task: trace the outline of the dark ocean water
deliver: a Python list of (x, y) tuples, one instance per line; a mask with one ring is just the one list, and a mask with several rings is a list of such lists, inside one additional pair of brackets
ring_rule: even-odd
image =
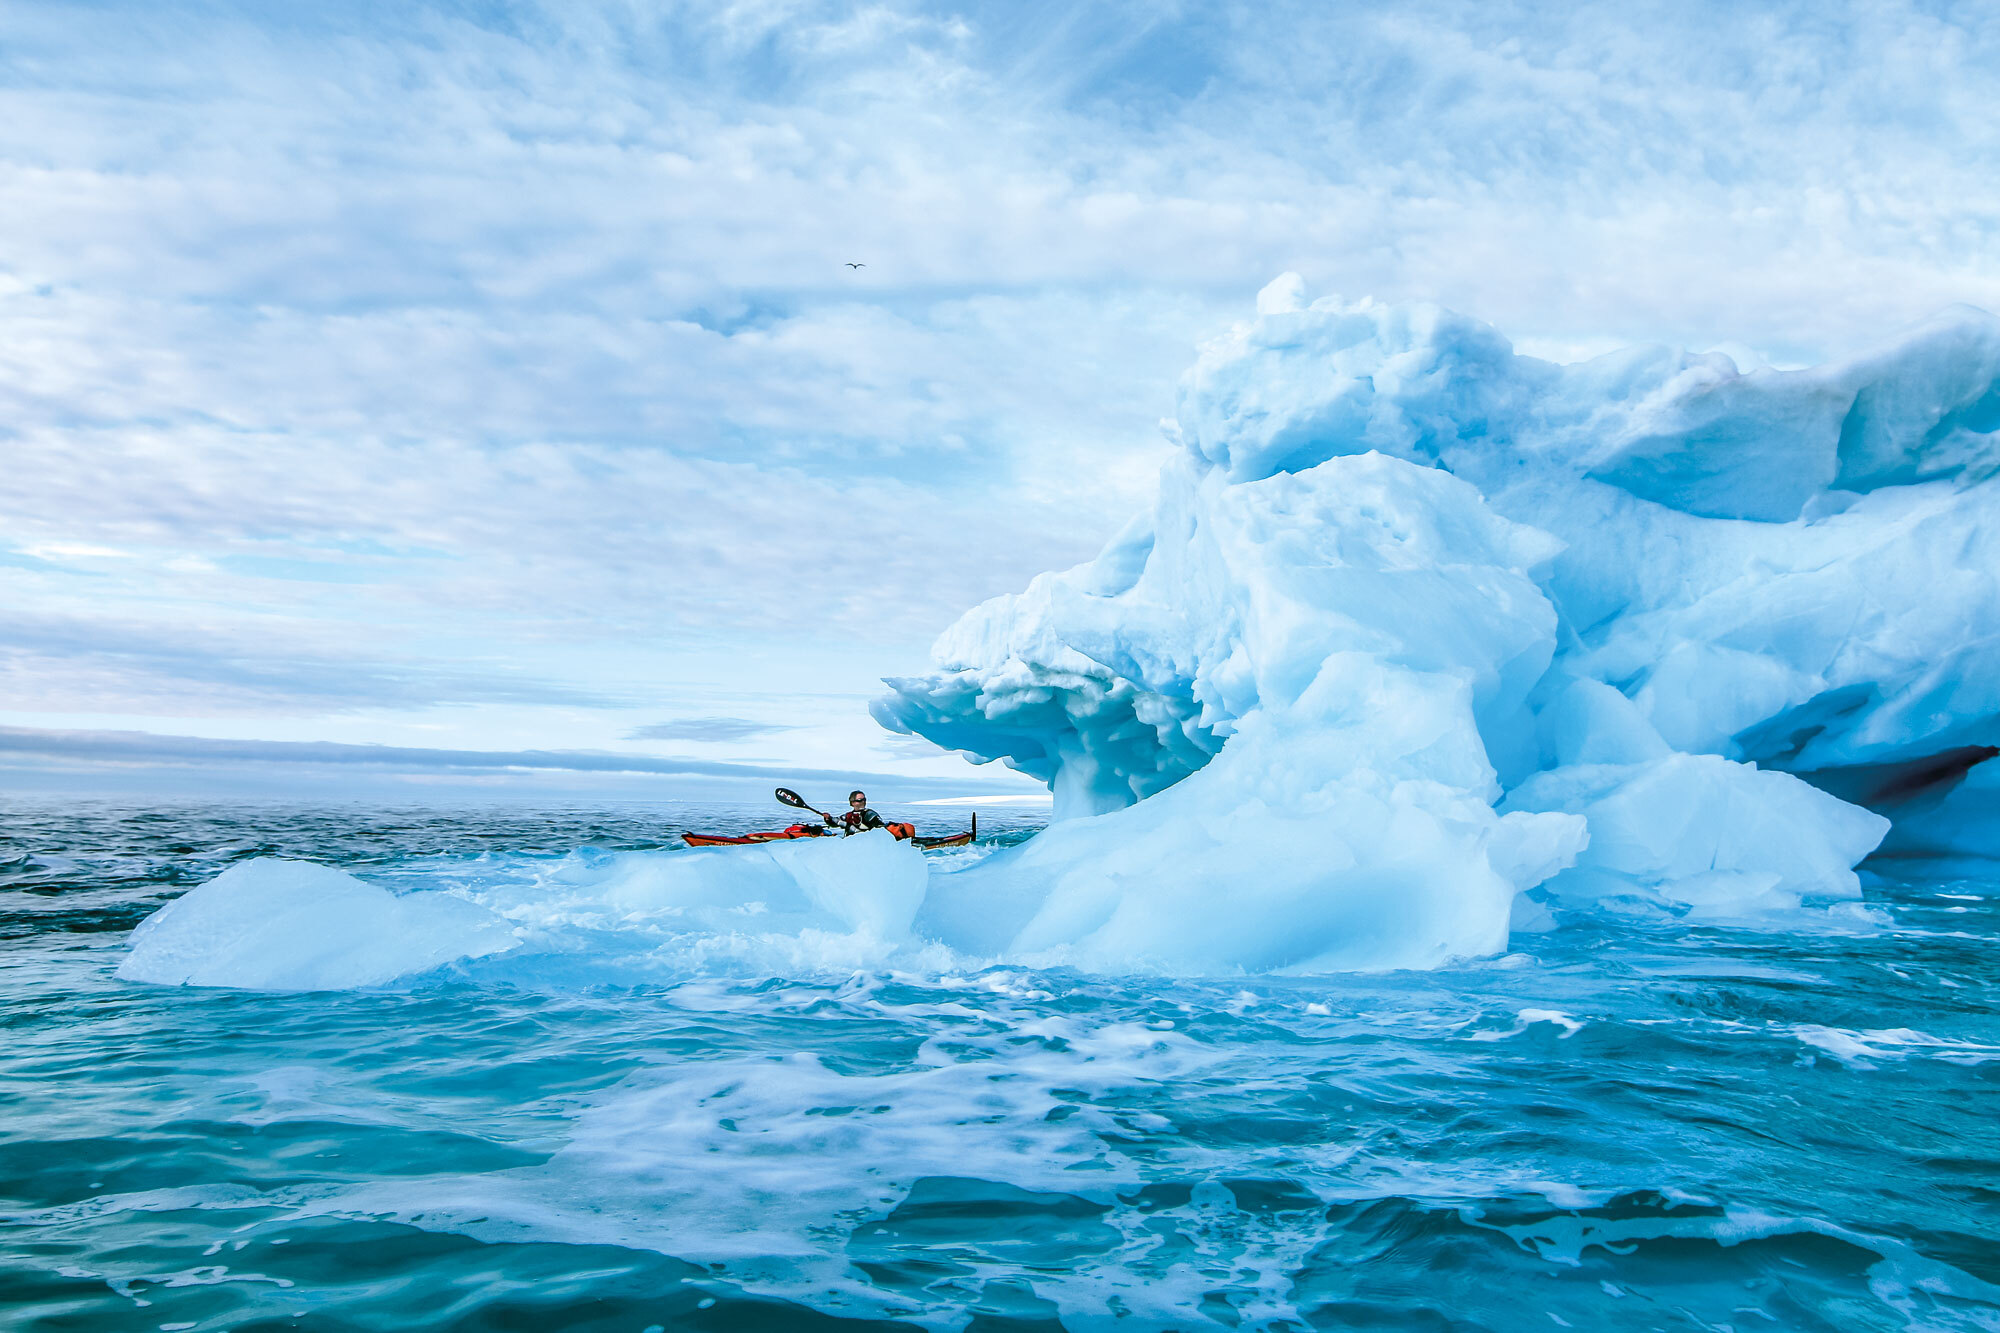
[[(967, 1329), (2000, 1330), (2000, 882), (1992, 867), (1912, 863), (1870, 869), (1868, 915), (1803, 914), (1756, 931), (1604, 917), (1517, 939), (1509, 955), (1425, 974), (1173, 980), (962, 966), (847, 968), (808, 939), (782, 967), (740, 952), (706, 975), (637, 923), (548, 901), (530, 947), (372, 990), (302, 994), (153, 986), (115, 979), (131, 927), (167, 900), (239, 861), (273, 855), (320, 861), (391, 888), (500, 893), (525, 903), (560, 869), (629, 853), (675, 857), (679, 830), (768, 827), (770, 811), (740, 807), (377, 809), (56, 804), (15, 800), (0, 806), (0, 1320), (5, 1329)], [(1030, 821), (982, 815), (1003, 840), (1027, 836)]]

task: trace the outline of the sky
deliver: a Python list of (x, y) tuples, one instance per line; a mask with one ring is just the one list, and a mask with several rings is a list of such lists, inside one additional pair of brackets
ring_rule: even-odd
[(1656, 340), (1788, 367), (1859, 352), (1953, 301), (2000, 310), (2000, 16), (1991, 4), (1060, 3), (896, 4), (84, 4), (0, 6), (0, 789), (651, 795), (753, 790), (788, 772), (913, 797), (1023, 791), (1027, 781), (879, 731), (865, 711), (882, 678), (925, 671), (930, 641), (965, 608), (1089, 555), (1150, 497), (1179, 373), (1283, 271), (1302, 273), (1311, 295), (1435, 301), (1493, 323), (1523, 351), (1566, 361)]

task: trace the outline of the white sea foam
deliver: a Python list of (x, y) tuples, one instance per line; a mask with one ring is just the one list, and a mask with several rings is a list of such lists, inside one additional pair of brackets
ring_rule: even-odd
[(1585, 1023), (1559, 1011), (1525, 1007), (1517, 1012), (1515, 1026), (1504, 1030), (1482, 1030), (1469, 1033), (1469, 1039), (1477, 1041), (1499, 1041), (1524, 1034), (1538, 1025), (1548, 1025), (1558, 1029), (1559, 1038), (1572, 1037), (1583, 1029)]
[[(859, 1279), (853, 1268), (854, 1229), (911, 1204), (918, 1181), (945, 1182), (1010, 1206), (1051, 1209), (1058, 1218), (1077, 1201), (1102, 1208), (1146, 1178), (1142, 1162), (1120, 1147), (1173, 1129), (1154, 1112), (1118, 1109), (1113, 1091), (1192, 1078), (1225, 1057), (1178, 1034), (1131, 1021), (1107, 1023), (1009, 1012), (971, 1020), (925, 1044), (908, 1069), (882, 1074), (849, 1074), (810, 1054), (737, 1058), (663, 1066), (637, 1073), (595, 1098), (571, 1123), (568, 1141), (545, 1165), (425, 1183), (421, 1204), (398, 1182), (343, 1195), (338, 1207), (492, 1239), (548, 1239), (651, 1249), (716, 1267), (743, 1290), (806, 1301), (822, 1311), (910, 1317), (922, 1307)], [(1114, 1268), (1063, 1282), (1060, 1300), (1092, 1328), (1107, 1319), (1106, 1296), (1163, 1317), (1193, 1306), (1192, 1275), (1166, 1283)], [(1275, 1287), (1311, 1244), (1310, 1232), (1272, 1239), (1283, 1252), (1266, 1258)], [(1142, 1239), (1084, 1220), (1103, 1229), (1109, 1246)]]
[(1797, 1025), (1790, 1030), (1801, 1042), (1853, 1068), (1868, 1069), (1884, 1063), (1898, 1062), (1914, 1057), (1931, 1058), (1957, 1064), (1974, 1065), (2000, 1061), (2000, 1046), (1959, 1040), (1941, 1039), (1909, 1028), (1850, 1030), (1817, 1025)]

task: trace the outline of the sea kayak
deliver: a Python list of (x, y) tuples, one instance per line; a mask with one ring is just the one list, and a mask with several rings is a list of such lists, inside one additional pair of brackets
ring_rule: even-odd
[[(803, 838), (834, 836), (831, 831), (819, 826), (794, 824), (783, 830), (756, 832), (740, 836), (703, 834), (690, 832), (683, 833), (682, 838), (691, 847), (737, 846)], [(916, 835), (911, 824), (891, 823), (886, 827), (899, 839), (905, 839), (922, 849), (959, 847), (970, 845), (977, 837), (977, 818), (974, 814), (971, 829), (953, 834), (927, 837)]]
[(712, 835), (689, 832), (683, 833), (683, 839), (690, 847), (702, 847), (747, 845), (774, 841), (822, 836), (826, 835), (823, 830), (808, 826), (795, 824), (782, 831), (767, 831), (738, 836)]

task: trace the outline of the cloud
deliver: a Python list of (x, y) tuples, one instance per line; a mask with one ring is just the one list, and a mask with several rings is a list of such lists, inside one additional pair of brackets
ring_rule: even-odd
[(233, 713), (510, 700), (583, 708), (647, 706), (649, 677), (722, 681), (747, 659), (819, 664), (862, 643), (895, 671), (962, 608), (1090, 553), (1146, 494), (1176, 373), (1271, 275), (1295, 268), (1320, 293), (1443, 300), (1544, 351), (1642, 340), (1738, 341), (1779, 362), (1828, 356), (1953, 300), (2000, 305), (2000, 14), (1919, 3), (1566, 7), (1518, 3), (943, 5), (519, 3), (270, 9), (167, 1), (82, 25), (69, 7), (25, 0), (0, 18), (0, 606), (0, 662), (14, 709)]
[[(466, 405), (517, 403), (593, 364), (606, 394), (568, 397), (581, 414), (627, 404), (634, 353), (681, 321), (725, 327), (759, 309), (796, 317), (850, 299), (905, 313), (969, 291), (1132, 290), (1242, 294), (1284, 267), (1351, 294), (1452, 295), (1511, 326), (1553, 317), (1577, 332), (1679, 324), (1718, 300), (1769, 328), (1757, 297), (1804, 280), (1861, 281), (1868, 301), (1906, 312), (1963, 277), (1993, 283), (1982, 240), (1993, 213), (1995, 25), (1989, 16), (1894, 3), (1831, 14), (1816, 6), (1551, 11), (1535, 5), (1174, 6), (1131, 3), (1079, 12), (794, 5), (636, 15), (611, 6), (498, 5), (485, 25), (433, 9), (283, 25), (170, 6), (90, 39), (30, 5), (13, 43), (68, 86), (18, 86), (8, 152), (22, 209), (13, 262), (56, 284), (270, 321), (403, 318), (409, 344), (470, 334), (512, 375)], [(1924, 286), (1900, 295), (1864, 270), (1889, 257)], [(1815, 277), (1771, 260), (1803, 249), (1840, 266)], [(1719, 269), (1755, 286), (1737, 297)], [(551, 361), (541, 333), (569, 348)]]
[(626, 735), (627, 740), (661, 740), (711, 743), (740, 741), (797, 730), (796, 726), (765, 723), (739, 718), (713, 716), (683, 719), (639, 727)]
[(338, 630), (301, 618), (202, 625), (177, 624), (163, 616), (137, 617), (17, 613), (0, 621), (0, 695), (11, 709), (55, 712), (208, 715), (252, 714), (300, 708), (320, 713), (369, 708), (428, 708), (449, 704), (514, 704), (592, 708), (629, 707), (635, 699), (525, 672), (507, 662), (431, 658), (360, 651)]
[(314, 742), (220, 739), (147, 733), (0, 727), (0, 755), (11, 761), (40, 760), (94, 768), (227, 769), (269, 765), (479, 775), (521, 770), (566, 774), (605, 774), (766, 782), (820, 783), (853, 785), (872, 782), (905, 793), (914, 790), (984, 792), (999, 787), (1026, 790), (1031, 783), (1010, 773), (994, 779), (919, 778), (861, 770), (770, 766), (688, 758), (545, 750), (507, 751), (462, 750)]
[[(412, 673), (431, 677), (447, 652), (502, 662), (532, 645), (659, 642), (726, 647), (752, 634), (791, 642), (780, 654), (809, 668), (826, 637), (867, 638), (911, 652), (963, 605), (1015, 587), (1050, 560), (1084, 558), (1101, 536), (1058, 508), (1011, 505), (978, 485), (951, 499), (890, 469), (831, 479), (769, 463), (692, 459), (662, 451), (591, 446), (338, 443), (193, 428), (167, 433), (138, 428), (23, 432), (8, 443), (14, 467), (0, 470), (0, 510), (17, 540), (84, 535), (121, 557), (67, 560), (74, 572), (0, 567), (0, 595), (24, 614), (103, 620), (107, 638), (125, 639), (118, 622), (153, 621), (179, 639), (254, 640), (275, 623), (313, 624), (334, 648), (327, 664), (410, 656)], [(1008, 511), (1010, 526), (969, 524), (968, 512)], [(143, 647), (135, 665), (161, 656)]]

